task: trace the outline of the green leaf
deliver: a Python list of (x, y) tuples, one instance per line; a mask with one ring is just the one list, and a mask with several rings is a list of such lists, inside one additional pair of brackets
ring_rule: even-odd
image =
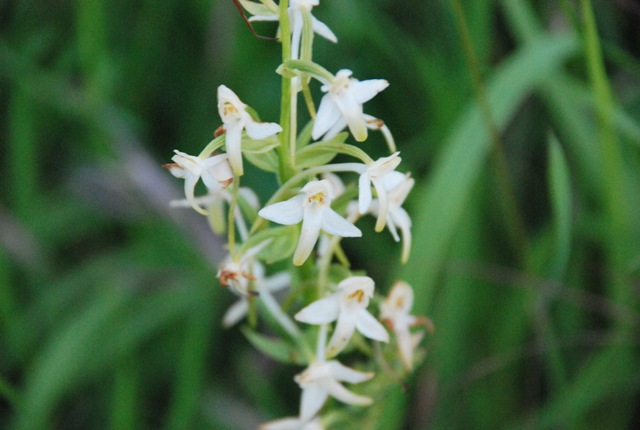
[(305, 146), (296, 153), (296, 166), (302, 169), (322, 165), (328, 163), (338, 154), (345, 154), (357, 158), (365, 163), (372, 162), (371, 158), (361, 149), (353, 145), (344, 143), (348, 136), (348, 132), (342, 132), (330, 139)]
[[(426, 186), (416, 189), (413, 197), (418, 204), (414, 222), (414, 242), (423, 244), (420, 258), (412, 258), (402, 269), (400, 278), (420, 287), (416, 303), (416, 313), (427, 314), (432, 303), (434, 288), (457, 225), (463, 220), (468, 200), (490, 152), (491, 142), (488, 130), (477, 104), (473, 103), (461, 116), (452, 133), (447, 140)], [(487, 85), (489, 104), (497, 125), (503, 129), (526, 97), (567, 59), (577, 51), (578, 44), (574, 35), (563, 35), (542, 36), (518, 51), (499, 68)]]
[(258, 333), (252, 330), (247, 327), (243, 327), (241, 330), (249, 342), (258, 350), (277, 361), (287, 364), (305, 364), (299, 355), (297, 346), (285, 341), (282, 339), (269, 337)]
[(264, 153), (257, 153), (245, 152), (244, 155), (247, 160), (252, 164), (258, 168), (267, 172), (276, 173), (278, 170), (278, 158), (276, 154), (272, 151), (268, 151)]
[(270, 241), (267, 246), (257, 253), (257, 257), (263, 260), (268, 264), (289, 258), (292, 256), (298, 241), (298, 226), (288, 226), (274, 227), (262, 230), (250, 236), (248, 240), (242, 244), (241, 251), (244, 254), (250, 249), (259, 245), (266, 241)]
[(556, 137), (553, 134), (549, 139), (549, 169), (548, 176), (550, 197), (553, 214), (553, 218), (555, 242), (555, 250), (552, 261), (551, 275), (557, 279), (561, 279), (568, 263), (571, 251), (571, 236), (572, 214), (570, 175), (565, 156), (561, 147)]

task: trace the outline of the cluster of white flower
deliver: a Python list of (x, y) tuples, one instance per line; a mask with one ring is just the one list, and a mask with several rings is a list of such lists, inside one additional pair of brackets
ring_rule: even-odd
[[(230, 89), (222, 85), (218, 89), (218, 109), (223, 124), (216, 132), (216, 136), (197, 157), (177, 152), (166, 166), (174, 176), (184, 179), (185, 200), (173, 203), (177, 206), (189, 206), (208, 217), (215, 233), (228, 233), (229, 256), (222, 262), (217, 276), (222, 286), (228, 287), (240, 297), (224, 317), (223, 324), (230, 328), (251, 312), (251, 300), (260, 300), (263, 309), (289, 336), (284, 341), (298, 349), (298, 361), (309, 366), (294, 378), (302, 390), (299, 415), (263, 424), (262, 429), (319, 429), (324, 427), (319, 413), (330, 396), (346, 404), (366, 406), (373, 403), (373, 398), (349, 391), (341, 382), (355, 384), (370, 380), (375, 373), (354, 370), (333, 359), (347, 348), (355, 334), (379, 342), (388, 343), (391, 337), (380, 320), (393, 332), (395, 342), (382, 357), (359, 351), (371, 361), (365, 367), (372, 370), (381, 359), (398, 363), (406, 373), (414, 366), (414, 352), (424, 332), (411, 333), (409, 328), (419, 325), (431, 327), (427, 319), (410, 315), (414, 292), (406, 283), (398, 282), (380, 305), (379, 320), (367, 308), (374, 297), (374, 281), (366, 276), (357, 276), (348, 270), (348, 261), (338, 242), (345, 237), (361, 237), (362, 231), (353, 224), (368, 213), (376, 217), (375, 230), (380, 233), (386, 225), (395, 241), (403, 241), (402, 260), (408, 259), (411, 243), (411, 219), (402, 206), (415, 182), (409, 174), (395, 171), (402, 161), (392, 136), (384, 122), (364, 113), (362, 105), (388, 86), (387, 81), (380, 79), (359, 81), (345, 68), (334, 75), (310, 60), (314, 32), (333, 42), (338, 40), (330, 29), (310, 14), (320, 0), (256, 1), (240, 0), (241, 5), (252, 15), (249, 21), (278, 21), (285, 60), (278, 70), (285, 81), (281, 124), (265, 122)], [(318, 286), (316, 292), (295, 297), (319, 297), (310, 304), (296, 303), (300, 310), (291, 318), (272, 294), (286, 288), (302, 288), (287, 271), (268, 276), (265, 264), (286, 259), (299, 267), (311, 260), (317, 274), (315, 282), (304, 281)], [(239, 186), (244, 170), (243, 159), (261, 169), (277, 174), (281, 187), (262, 208), (255, 193)], [(345, 142), (350, 134), (358, 143), (367, 139), (369, 130), (381, 130), (391, 155), (374, 160), (358, 147)], [(303, 92), (311, 119), (297, 137), (297, 97)], [(311, 78), (319, 80), (323, 95), (316, 113), (308, 90)], [(282, 359), (281, 355), (269, 347), (268, 338), (264, 337), (257, 347), (276, 358)], [(357, 162), (329, 163), (338, 153), (357, 158)], [(207, 194), (196, 197), (195, 189), (201, 178)], [(343, 183), (338, 174), (355, 174), (353, 183)], [(308, 340), (314, 333), (318, 339), (315, 349), (308, 346)], [(267, 219), (284, 227), (269, 226)], [(319, 328), (298, 325), (295, 321)]]

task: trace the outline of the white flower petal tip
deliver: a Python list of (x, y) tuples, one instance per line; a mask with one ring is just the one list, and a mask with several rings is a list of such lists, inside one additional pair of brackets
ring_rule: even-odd
[(201, 178), (210, 193), (214, 193), (225, 188), (233, 182), (233, 174), (226, 154), (221, 154), (212, 156), (206, 159), (194, 156), (175, 150), (175, 154), (172, 158), (173, 163), (163, 165), (174, 176), (185, 180), (184, 189), (187, 200), (195, 210), (202, 214), (207, 214), (207, 211), (197, 203), (197, 199), (194, 194), (197, 183)]
[(333, 189), (330, 181), (325, 179), (308, 182), (302, 189), (300, 194), (286, 201), (273, 204), (262, 209), (258, 213), (261, 217), (280, 224), (290, 225), (302, 222), (300, 237), (294, 255), (293, 261), (296, 266), (304, 263), (311, 253), (318, 239), (321, 230), (334, 235), (344, 237), (358, 237), (362, 234), (360, 230), (333, 210), (330, 206), (334, 196)]
[(409, 373), (413, 368), (413, 358), (414, 352), (423, 336), (423, 333), (412, 334), (409, 329), (419, 325), (426, 327), (429, 332), (433, 332), (433, 325), (430, 320), (424, 317), (417, 317), (409, 313), (413, 307), (414, 295), (413, 290), (410, 285), (402, 281), (397, 281), (391, 289), (387, 297), (380, 307), (381, 311), (381, 318), (385, 323), (395, 334), (399, 355), (404, 368)]
[(351, 77), (352, 71), (344, 69), (338, 71), (333, 80), (320, 87), (325, 94), (321, 101), (312, 131), (312, 136), (316, 141), (322, 136), (329, 138), (341, 131), (344, 126), (348, 126), (349, 130), (357, 141), (364, 141), (367, 137), (367, 120), (363, 111), (363, 103), (373, 98), (376, 94), (385, 89), (388, 85), (387, 81), (380, 79), (361, 81)]
[(373, 400), (369, 397), (359, 395), (348, 390), (339, 382), (360, 383), (372, 378), (375, 374), (368, 372), (360, 372), (345, 366), (335, 360), (329, 361), (320, 360), (312, 362), (309, 367), (295, 377), (295, 381), (299, 384), (303, 391), (300, 410), (300, 419), (309, 419), (316, 415), (330, 395), (343, 403), (355, 405), (366, 406), (372, 404)]
[(346, 347), (353, 334), (357, 330), (364, 336), (377, 341), (388, 342), (390, 337), (385, 329), (366, 309), (374, 291), (374, 283), (371, 278), (364, 276), (356, 276), (345, 279), (337, 285), (338, 291), (329, 297), (321, 299), (307, 306), (297, 313), (295, 318), (299, 321), (311, 324), (324, 324), (337, 321), (334, 332), (326, 348), (326, 358), (334, 357)]
[(243, 172), (241, 144), (242, 140), (242, 131), (246, 130), (248, 136), (257, 140), (264, 139), (279, 133), (283, 129), (277, 123), (265, 123), (255, 121), (247, 111), (247, 105), (241, 101), (234, 92), (224, 85), (219, 85), (217, 92), (219, 114), (224, 124), (226, 149), (233, 172), (236, 176), (241, 176)]

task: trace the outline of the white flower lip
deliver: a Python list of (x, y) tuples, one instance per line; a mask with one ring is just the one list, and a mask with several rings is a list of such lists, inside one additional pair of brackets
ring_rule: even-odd
[(359, 229), (337, 213), (330, 206), (333, 196), (332, 184), (327, 180), (315, 180), (306, 184), (302, 189), (300, 194), (288, 200), (270, 205), (260, 210), (258, 214), (265, 219), (284, 225), (293, 225), (302, 221), (302, 227), (298, 244), (294, 253), (294, 264), (299, 265), (303, 264), (309, 256), (319, 236), (321, 230), (331, 234), (343, 237), (360, 237), (362, 233)]
[(309, 420), (320, 410), (329, 395), (344, 403), (355, 405), (366, 406), (372, 403), (371, 398), (355, 394), (344, 387), (340, 382), (359, 383), (366, 381), (372, 378), (375, 374), (368, 372), (360, 372), (345, 366), (335, 360), (327, 361), (319, 360), (314, 362), (300, 374), (296, 375), (295, 380), (303, 390), (300, 409), (300, 419)]
[(230, 184), (233, 180), (233, 174), (227, 158), (227, 154), (221, 154), (213, 156), (203, 160), (198, 157), (194, 156), (175, 150), (175, 154), (172, 158), (175, 164), (166, 164), (164, 165), (174, 176), (185, 180), (184, 186), (185, 196), (193, 208), (198, 212), (205, 215), (207, 211), (197, 204), (194, 194), (197, 182), (201, 179), (209, 190), (214, 192), (224, 188)]
[(326, 93), (321, 101), (312, 131), (312, 137), (316, 140), (323, 136), (330, 139), (347, 125), (354, 138), (358, 141), (364, 141), (367, 137), (367, 120), (364, 115), (362, 105), (388, 86), (388, 82), (383, 79), (376, 79), (361, 81), (351, 77), (352, 72), (346, 68), (338, 71), (333, 80), (322, 86), (321, 90)]
[(328, 297), (316, 301), (304, 308), (295, 315), (296, 320), (310, 324), (325, 324), (338, 320), (334, 332), (327, 346), (327, 357), (331, 358), (335, 356), (346, 347), (353, 334), (356, 330), (366, 337), (377, 341), (388, 342), (389, 336), (384, 328), (366, 309), (373, 294), (375, 284), (371, 278), (364, 276), (354, 276), (344, 280), (338, 284), (338, 292)]
[(399, 281), (394, 284), (385, 300), (380, 306), (381, 314), (381, 319), (392, 329), (396, 336), (400, 358), (406, 371), (411, 371), (413, 367), (413, 353), (418, 343), (422, 337), (422, 333), (416, 335), (412, 335), (409, 328), (416, 325), (422, 324), (426, 325), (429, 329), (433, 329), (431, 322), (423, 317), (417, 317), (409, 313), (413, 307), (414, 295), (413, 290), (410, 285), (403, 281)]
[(234, 92), (224, 85), (220, 85), (217, 92), (218, 102), (218, 110), (221, 118), (224, 124), (225, 132), (225, 143), (231, 166), (235, 175), (240, 176), (243, 174), (243, 169), (241, 148), (242, 132), (244, 129), (250, 138), (258, 140), (267, 138), (282, 131), (281, 126), (275, 123), (258, 122), (253, 119), (250, 114), (246, 111), (247, 105), (242, 102)]

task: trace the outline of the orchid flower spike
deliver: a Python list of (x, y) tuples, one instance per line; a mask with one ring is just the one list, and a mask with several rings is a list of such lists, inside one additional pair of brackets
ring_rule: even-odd
[(324, 135), (326, 139), (334, 136), (347, 126), (357, 141), (364, 141), (367, 137), (367, 120), (364, 115), (362, 105), (388, 86), (388, 81), (381, 79), (376, 79), (361, 81), (351, 77), (352, 71), (345, 69), (338, 71), (333, 80), (324, 84), (320, 89), (327, 94), (321, 100), (312, 131), (312, 138), (317, 140)]
[(274, 135), (282, 131), (281, 126), (275, 123), (258, 122), (253, 119), (250, 114), (246, 111), (247, 105), (242, 102), (234, 92), (224, 85), (220, 85), (217, 93), (218, 101), (218, 109), (225, 128), (225, 140), (226, 148), (234, 175), (241, 176), (243, 173), (243, 169), (241, 148), (242, 132), (245, 129), (247, 134), (250, 138), (257, 140), (264, 139)]
[(327, 361), (321, 360), (316, 360), (306, 369), (295, 377), (295, 381), (299, 384), (302, 389), (300, 416), (300, 420), (308, 420), (315, 416), (322, 407), (329, 395), (344, 403), (355, 405), (366, 406), (372, 403), (371, 398), (355, 394), (344, 387), (340, 382), (359, 383), (369, 380), (375, 375), (370, 372), (360, 372), (343, 365), (336, 360)]
[(423, 317), (417, 317), (410, 314), (414, 299), (414, 295), (413, 290), (410, 285), (402, 281), (398, 281), (393, 286), (384, 302), (381, 305), (381, 318), (390, 328), (395, 333), (400, 357), (404, 367), (407, 372), (411, 371), (413, 366), (413, 354), (418, 342), (422, 337), (420, 333), (417, 338), (411, 334), (409, 328), (420, 324), (424, 325), (431, 331), (433, 331), (433, 326), (430, 320)]
[(366, 337), (379, 341), (388, 342), (389, 336), (384, 328), (366, 309), (373, 294), (374, 288), (374, 282), (371, 278), (364, 276), (354, 276), (341, 281), (337, 287), (339, 291), (328, 297), (316, 301), (304, 308), (295, 315), (296, 320), (310, 324), (325, 324), (338, 320), (332, 336), (327, 346), (327, 357), (333, 357), (343, 350), (356, 330)]
[(185, 180), (184, 189), (187, 200), (194, 209), (205, 216), (208, 212), (198, 204), (196, 202), (194, 194), (196, 185), (198, 180), (202, 179), (206, 187), (213, 192), (225, 188), (233, 182), (233, 174), (226, 154), (220, 154), (204, 159), (175, 150), (175, 154), (172, 158), (173, 163), (164, 165), (174, 176)]
[[(290, 0), (288, 8), (291, 32), (292, 54), (292, 59), (300, 59), (300, 45), (302, 37), (304, 20), (304, 14), (310, 14), (312, 30), (323, 37), (335, 43), (337, 42), (337, 38), (327, 25), (316, 19), (311, 13), (312, 8), (319, 5), (319, 0)], [(251, 13), (255, 12), (254, 16), (250, 17), (249, 21), (279, 21), (278, 9), (272, 10), (266, 7), (258, 7), (250, 2), (246, 1), (242, 1), (243, 6)]]
[(343, 237), (358, 237), (362, 234), (360, 230), (329, 207), (334, 196), (331, 184), (328, 180), (315, 180), (306, 184), (302, 189), (300, 194), (286, 201), (276, 203), (261, 209), (258, 213), (261, 217), (283, 225), (293, 225), (302, 221), (302, 227), (298, 244), (294, 253), (293, 261), (295, 265), (301, 265), (309, 256), (319, 236), (321, 230), (327, 233)]

